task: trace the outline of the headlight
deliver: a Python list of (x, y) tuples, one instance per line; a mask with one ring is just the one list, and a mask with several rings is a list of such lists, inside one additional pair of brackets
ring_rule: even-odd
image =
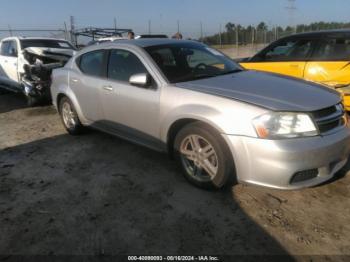
[(258, 117), (253, 120), (253, 124), (259, 138), (270, 139), (278, 139), (289, 138), (302, 137), (317, 136), (319, 133), (313, 121), (309, 115), (301, 113), (271, 112)]

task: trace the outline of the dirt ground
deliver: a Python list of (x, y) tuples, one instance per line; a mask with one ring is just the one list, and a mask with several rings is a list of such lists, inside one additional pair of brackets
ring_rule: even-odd
[(241, 185), (234, 186), (231, 190), (211, 192), (198, 189), (188, 184), (177, 169), (175, 163), (164, 155), (96, 131), (77, 137), (69, 136), (64, 130), (57, 114), (51, 106), (27, 108), (22, 97), (11, 94), (2, 94), (0, 98), (0, 254), (43, 255), (47, 254), (70, 255), (158, 254), (195, 254), (258, 255), (269, 254), (292, 255), (296, 260), (308, 258), (312, 255), (326, 255), (325, 260), (349, 260), (343, 255), (350, 255), (350, 163), (340, 172), (335, 180), (319, 187), (297, 191), (281, 191)]
[(220, 45), (212, 46), (215, 48), (226, 54), (228, 56), (234, 59), (251, 57), (261, 50), (268, 45), (266, 44), (253, 44), (255, 45), (247, 44), (249, 45), (245, 45), (239, 46), (237, 49), (236, 45), (228, 45), (218, 46)]

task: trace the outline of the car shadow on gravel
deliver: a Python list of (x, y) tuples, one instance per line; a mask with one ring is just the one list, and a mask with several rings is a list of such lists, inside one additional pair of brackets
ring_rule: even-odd
[[(0, 114), (10, 112), (16, 110), (25, 108), (29, 108), (27, 104), (26, 98), (23, 94), (17, 93), (9, 92), (0, 88), (0, 95), (1, 99), (0, 108)], [(33, 107), (31, 107), (32, 109), (36, 109), (33, 114), (38, 111), (38, 114), (42, 114), (51, 113), (45, 108), (51, 103), (47, 102), (43, 102)], [(55, 110), (50, 110), (53, 111)]]
[(0, 103), (0, 113), (4, 113), (19, 109), (27, 107), (27, 104), (25, 98), (22, 94), (8, 92), (2, 89), (0, 89), (0, 93), (1, 99), (3, 102), (5, 99), (6, 103)]
[(62, 135), (0, 150), (0, 254), (67, 254), (102, 255), (129, 254), (167, 255), (174, 254), (190, 255), (194, 254), (247, 255), (283, 255), (292, 260), (285, 249), (263, 229), (248, 217), (234, 198), (231, 190), (219, 191), (204, 191), (191, 186), (178, 171), (174, 162), (164, 155), (99, 132), (92, 132), (84, 136), (76, 137)]

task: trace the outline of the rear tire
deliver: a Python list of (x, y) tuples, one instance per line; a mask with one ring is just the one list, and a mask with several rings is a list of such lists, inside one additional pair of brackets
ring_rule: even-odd
[(68, 97), (64, 97), (60, 100), (59, 105), (59, 113), (63, 124), (68, 133), (72, 135), (78, 135), (83, 133), (84, 131), (84, 127), (81, 123), (79, 119), (76, 111), (72, 103), (69, 99)]
[(236, 179), (235, 170), (232, 155), (226, 143), (218, 132), (212, 128), (199, 122), (195, 122), (187, 125), (182, 129), (179, 132), (176, 136), (174, 144), (174, 155), (185, 177), (189, 182), (198, 187), (208, 189), (218, 189), (235, 183)]

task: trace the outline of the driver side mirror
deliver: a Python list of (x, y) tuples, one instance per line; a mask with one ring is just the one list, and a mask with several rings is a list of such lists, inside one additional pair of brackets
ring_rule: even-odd
[(135, 74), (130, 77), (129, 82), (130, 84), (135, 86), (147, 88), (148, 87), (151, 85), (151, 76), (149, 74), (145, 73), (141, 73), (139, 74)]

